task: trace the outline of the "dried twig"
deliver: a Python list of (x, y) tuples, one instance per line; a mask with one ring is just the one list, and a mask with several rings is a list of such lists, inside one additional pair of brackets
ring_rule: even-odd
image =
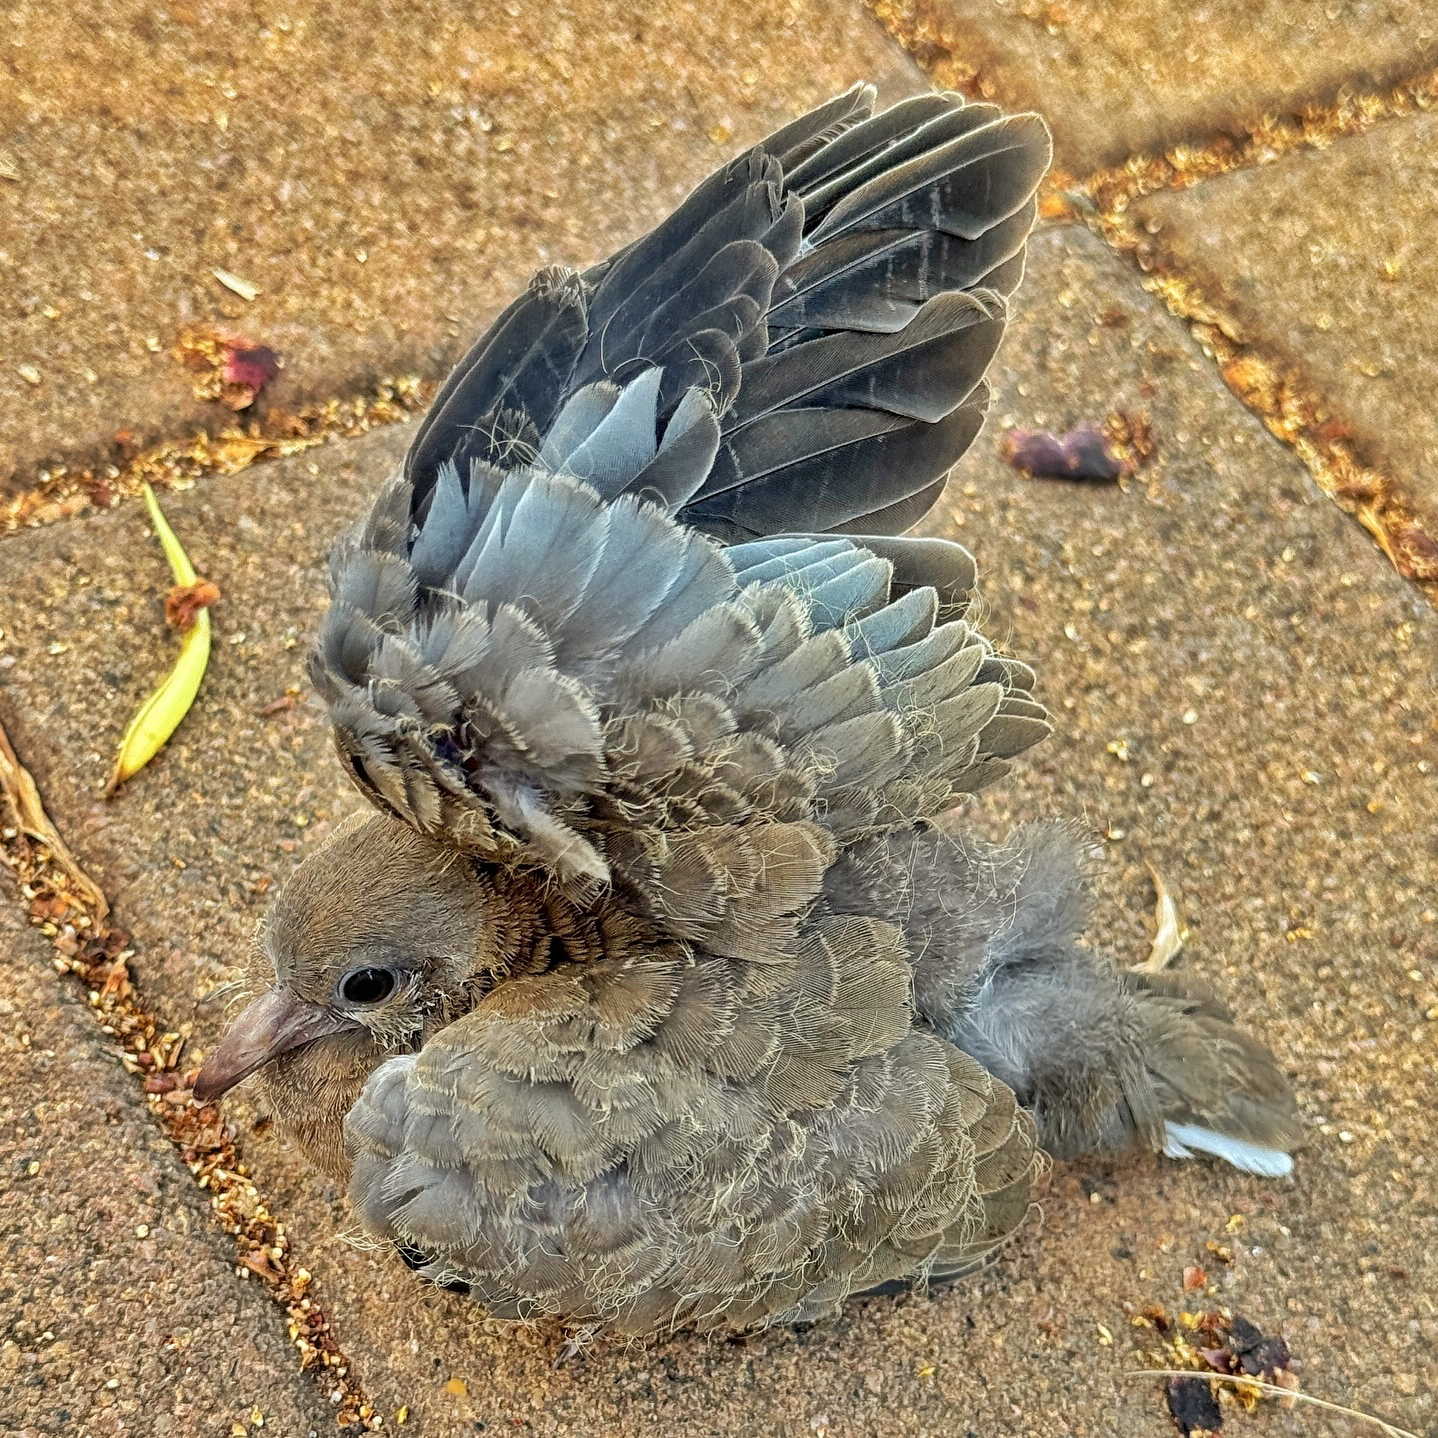
[(1161, 973), (1181, 949), (1188, 934), (1183, 927), (1175, 899), (1158, 871), (1149, 863), (1148, 867), (1154, 886), (1156, 898), (1155, 909), (1156, 930), (1148, 959), (1132, 966), (1134, 972)]

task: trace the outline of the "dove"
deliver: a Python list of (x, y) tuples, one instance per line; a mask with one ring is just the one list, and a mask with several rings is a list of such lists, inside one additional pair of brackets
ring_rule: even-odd
[(1047, 1159), (1134, 1148), (1218, 1157), (1256, 1175), (1287, 1174), (1301, 1124), (1283, 1071), (1214, 999), (1174, 975), (1123, 970), (1085, 944), (1091, 847), (1070, 822), (1036, 821), (996, 846), (964, 831), (952, 812), (1051, 731), (1031, 670), (986, 639), (975, 619), (976, 562), (954, 542), (905, 534), (932, 506), (984, 420), (987, 369), (1000, 342), (1052, 150), (1041, 119), (929, 93), (875, 114), (873, 88), (860, 85), (790, 124), (721, 168), (652, 231), (588, 271), (544, 268), (453, 370), (367, 515), (333, 550), (328, 608), (309, 669), (345, 768), (370, 808), (338, 826), (281, 887), (255, 944), (255, 994), (199, 1072), (194, 1096), (208, 1103), (256, 1073), (263, 1101), (314, 1164), (342, 1185), (370, 1242), (498, 1317), (642, 1339), (680, 1329), (738, 1331), (832, 1315), (848, 1296), (953, 1280), (989, 1261), (1026, 1222)]

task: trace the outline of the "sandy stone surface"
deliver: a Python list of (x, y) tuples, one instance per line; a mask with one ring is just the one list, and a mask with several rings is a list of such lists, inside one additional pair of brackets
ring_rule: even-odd
[(1421, 115), (1383, 125), (1318, 152), (1300, 152), (1262, 169), (1234, 173), (1186, 191), (1154, 195), (1138, 203), (1150, 263), (1197, 280), (1212, 304), (1238, 321), (1244, 336), (1298, 375), (1308, 392), (1320, 397), (1369, 463), (1394, 480), (1408, 498), (1431, 542), (1427, 552), (1438, 563), (1438, 410), (1425, 398), (1438, 391), (1438, 252), (1430, 240), (1438, 226), (1438, 115)]
[(331, 1430), (331, 1416), (308, 1379), (301, 1376), (279, 1312), (257, 1288), (235, 1276), (232, 1242), (212, 1224), (204, 1196), (147, 1113), (76, 992), (56, 978), (46, 943), (25, 924), (18, 895), (7, 876), (0, 884), (0, 1407), (0, 1429), (19, 1438), (177, 1438), (255, 1430), (255, 1419), (287, 1438)]
[[(142, 443), (235, 422), (221, 402), (200, 400), (174, 349), (183, 334), (226, 332), (278, 349), (286, 366), (249, 414), (362, 390), (387, 375), (439, 376), (533, 270), (547, 263), (592, 262), (647, 228), (721, 160), (807, 107), (861, 79), (874, 79), (891, 98), (923, 83), (913, 65), (856, 0), (591, 5), (579, 0), (431, 0), (400, 6), (369, 0), (258, 8), (198, 0), (157, 7), (139, 0), (73, 6), (25, 0), (7, 8), (0, 54), (0, 172), (0, 324), (0, 491), (31, 486), (45, 461), (101, 459), (120, 430)], [(249, 303), (213, 278), (218, 266), (259, 288)]]
[(1059, 163), (1078, 176), (1131, 155), (1238, 130), (1267, 114), (1293, 114), (1306, 105), (1326, 105), (1343, 89), (1383, 88), (1438, 65), (1438, 12), (1425, 0), (1212, 0), (1199, 4), (1152, 4), (1142, 0), (869, 0), (876, 12), (914, 47), (916, 56), (940, 83), (973, 88), (1006, 104), (1041, 110), (1055, 128)]
[[(1078, 816), (1109, 838), (1092, 933), (1123, 963), (1145, 955), (1151, 931), (1150, 861), (1180, 893), (1191, 936), (1181, 964), (1229, 999), (1293, 1071), (1313, 1135), (1288, 1183), (1146, 1156), (1056, 1169), (1043, 1219), (978, 1279), (930, 1298), (852, 1302), (838, 1322), (727, 1343), (678, 1338), (629, 1352), (600, 1347), (557, 1370), (551, 1335), (492, 1332), (464, 1300), (421, 1290), (399, 1264), (344, 1244), (345, 1210), (238, 1092), (228, 1103), (246, 1156), (285, 1224), (369, 1396), (386, 1415), (408, 1407), (406, 1433), (533, 1432), (858, 1438), (862, 1435), (1062, 1434), (1154, 1438), (1174, 1432), (1156, 1382), (1125, 1377), (1162, 1343), (1132, 1321), (1144, 1309), (1226, 1304), (1290, 1340), (1306, 1389), (1424, 1432), (1435, 1422), (1438, 1228), (1427, 1097), (1438, 1027), (1438, 737), (1431, 706), (1438, 617), (1224, 388), (1185, 332), (1087, 232), (1058, 228), (1035, 241), (1019, 316), (997, 367), (993, 419), (932, 520), (980, 555), (992, 633), (1036, 665), (1059, 732), (967, 820), (986, 829), (1055, 812)], [(95, 798), (125, 719), (173, 653), (159, 616), (164, 570), (136, 505), (0, 543), (0, 591), (8, 595), (0, 655), (0, 710), (74, 848), (101, 880), (140, 947), (136, 980), (170, 1024), (193, 1024), (193, 1054), (211, 1046), (224, 1016), (199, 999), (235, 969), (270, 888), (351, 805), (315, 707), (300, 697), (305, 646), (323, 603), (321, 554), (404, 448), (406, 431), (394, 429), (202, 486), (166, 505), (201, 570), (221, 585), (214, 662), (198, 705), (165, 755), (111, 804)], [(1149, 415), (1160, 453), (1126, 490), (1023, 479), (997, 458), (1002, 427), (1097, 420), (1116, 407)], [(1316, 1414), (1265, 1410), (1231, 1418), (1233, 1434), (1348, 1433)], [(1183, 1270), (1205, 1267), (1211, 1295), (1183, 1292)]]

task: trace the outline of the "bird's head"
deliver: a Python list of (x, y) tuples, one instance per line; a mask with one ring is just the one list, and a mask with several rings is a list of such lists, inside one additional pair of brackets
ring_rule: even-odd
[(237, 1016), (195, 1081), (195, 1097), (210, 1103), (252, 1073), (265, 1068), (269, 1096), (279, 1116), (295, 1125), (326, 1111), (331, 1119), (342, 1118), (371, 1070), (389, 1054), (413, 1049), (431, 1031), (470, 1007), (503, 961), (502, 935), (495, 928), (492, 882), (482, 868), (386, 816), (351, 818), (299, 867), (279, 892), (259, 931), (257, 949), (260, 994)]

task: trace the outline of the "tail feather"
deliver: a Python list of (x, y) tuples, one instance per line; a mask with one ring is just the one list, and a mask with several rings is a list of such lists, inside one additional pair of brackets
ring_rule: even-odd
[(1042, 1146), (1059, 1158), (1141, 1144), (1175, 1158), (1207, 1153), (1250, 1172), (1274, 1176), (1288, 1172), (1303, 1131), (1288, 1080), (1269, 1050), (1235, 1026), (1232, 1013), (1196, 986), (1173, 975), (1120, 970), (1079, 942), (1087, 911), (1086, 874), (1077, 833), (1068, 825), (1050, 824), (1020, 830), (1001, 851), (929, 836), (914, 853), (917, 891), (907, 919), (912, 941), (925, 952), (916, 975), (916, 993), (923, 1018), (1008, 1085), (1035, 1117)]
[(1197, 1126), (1168, 1121), (1165, 1126), (1165, 1143), (1162, 1151), (1168, 1157), (1178, 1159), (1193, 1157), (1195, 1150), (1221, 1158), (1241, 1170), (1257, 1175), (1271, 1177), (1287, 1176), (1292, 1172), (1293, 1162), (1291, 1155), (1279, 1149), (1239, 1139)]
[(1163, 1151), (1174, 1157), (1190, 1156), (1181, 1149), (1209, 1152), (1253, 1173), (1289, 1172), (1288, 1151), (1299, 1143), (1301, 1131), (1289, 1084), (1269, 1050), (1237, 1028), (1228, 1009), (1173, 975), (1125, 972), (1118, 977), (1139, 1011), (1144, 1033), (1145, 1078), (1155, 1091), (1164, 1121)]
[(1162, 995), (1136, 984), (1079, 944), (1034, 965), (1021, 960), (989, 976), (955, 1040), (1010, 1085), (1034, 1113), (1043, 1147), (1060, 1158), (1140, 1144), (1179, 1158), (1197, 1151), (1220, 1157), (1246, 1171), (1269, 1174), (1287, 1173), (1302, 1132), (1289, 1086), (1271, 1053), (1236, 1028), (1227, 1012), (1207, 997), (1171, 981)]

